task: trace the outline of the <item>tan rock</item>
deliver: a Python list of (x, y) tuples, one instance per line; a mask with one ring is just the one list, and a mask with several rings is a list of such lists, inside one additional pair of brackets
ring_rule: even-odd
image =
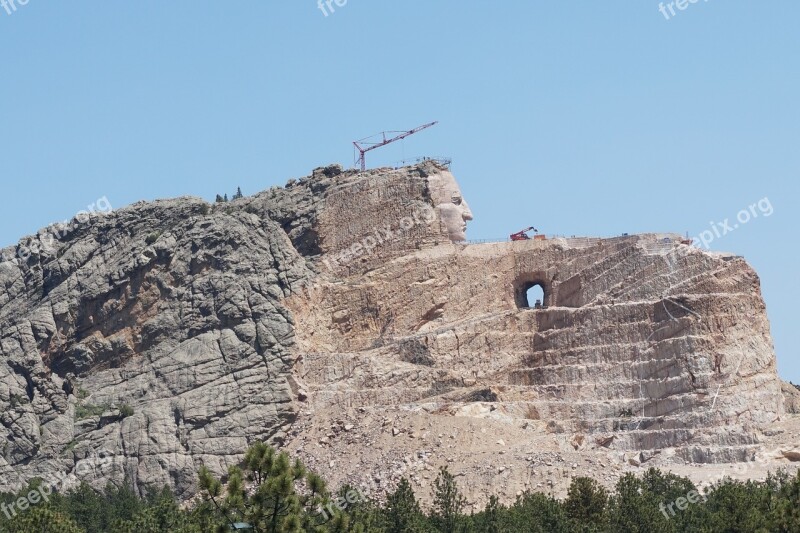
[(781, 383), (784, 400), (785, 412), (793, 414), (800, 414), (800, 390), (796, 385), (789, 383), (783, 382)]
[(782, 451), (782, 455), (787, 459), (791, 461), (800, 461), (800, 450), (788, 450), (786, 451)]
[[(700, 463), (749, 460), (760, 446), (756, 438), (784, 439), (788, 449), (793, 434), (767, 433), (794, 404), (782, 393), (757, 274), (742, 258), (683, 246), (678, 235), (648, 234), (605, 239), (579, 238), (472, 244), (463, 242), (472, 211), (449, 170), (432, 162), (413, 167), (356, 172), (334, 166), (317, 169), (310, 177), (221, 206), (189, 198), (134, 205), (70, 229), (24, 262), (13, 258), (16, 248), (4, 249), (0, 267), (0, 408), (13, 422), (0, 427), (0, 439), (9, 444), (0, 460), (0, 490), (10, 490), (53, 469), (68, 472), (98, 449), (108, 450), (115, 458), (89, 476), (98, 487), (129, 478), (139, 488), (172, 484), (183, 497), (193, 493), (200, 464), (220, 475), (239, 460), (249, 443), (262, 438), (301, 456), (333, 484), (358, 481), (378, 493), (391, 489), (401, 476), (423, 469), (416, 451), (428, 444), (415, 436), (425, 427), (440, 436), (430, 460), (436, 467), (450, 465), (472, 502), (486, 502), (489, 477), (503, 466), (503, 489), (511, 496), (531, 481), (529, 468), (563, 467), (531, 482), (564, 491), (575, 465), (592, 453), (607, 458), (609, 479), (631, 469), (619, 457), (671, 448), (670, 460)], [(545, 291), (541, 308), (526, 300), (526, 289), (538, 284)], [(52, 227), (24, 240), (25, 247), (51, 241)], [(358, 433), (346, 428), (357, 419)]]

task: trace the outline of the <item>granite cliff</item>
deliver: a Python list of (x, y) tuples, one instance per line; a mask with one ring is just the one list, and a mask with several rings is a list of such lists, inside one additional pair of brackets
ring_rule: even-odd
[[(516, 489), (558, 487), (572, 470), (615, 464), (618, 471), (645, 463), (684, 464), (742, 462), (759, 458), (787, 416), (758, 277), (742, 257), (699, 250), (668, 234), (467, 244), (464, 231), (473, 214), (448, 169), (431, 161), (412, 167), (355, 172), (334, 166), (318, 169), (309, 177), (232, 202), (212, 205), (194, 197), (137, 204), (114, 212), (47, 228), (4, 251), (0, 271), (0, 433), (0, 489), (12, 489), (29, 479), (59, 472), (97, 484), (128, 479), (139, 489), (169, 484), (184, 498), (195, 493), (197, 469), (204, 464), (219, 474), (241, 459), (248, 443), (264, 439), (297, 453), (334, 482), (351, 481), (378, 496), (405, 474), (422, 490), (437, 465), (450, 463), (471, 481), (508, 485), (510, 498)], [(527, 301), (526, 291), (536, 284), (545, 292), (541, 307)], [(467, 494), (477, 502), (488, 492), (472, 485)]]

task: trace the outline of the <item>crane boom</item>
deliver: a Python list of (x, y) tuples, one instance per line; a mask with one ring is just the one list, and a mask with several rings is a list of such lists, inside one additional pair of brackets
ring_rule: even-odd
[[(402, 132), (393, 131), (385, 132), (353, 142), (354, 146), (359, 153), (357, 163), (360, 164), (361, 171), (366, 171), (366, 162), (365, 157), (367, 152), (405, 138), (438, 124), (438, 120), (410, 130)], [(380, 136), (382, 140), (376, 141), (370, 141), (368, 140)], [(395, 137), (387, 138), (387, 134), (393, 134), (398, 133)]]
[(510, 235), (510, 239), (513, 241), (530, 240), (530, 237), (526, 234), (530, 231), (538, 232), (538, 230), (532, 226)]

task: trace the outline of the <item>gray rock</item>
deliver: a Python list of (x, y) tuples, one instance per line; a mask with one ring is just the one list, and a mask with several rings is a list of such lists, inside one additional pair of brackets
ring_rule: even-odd
[[(290, 351), (295, 341), (289, 313), (280, 301), (312, 274), (278, 220), (245, 212), (246, 202), (212, 206), (194, 197), (140, 204), (80, 223), (75, 221), (49, 243), (37, 236), (23, 239), (18, 247), (4, 250), (0, 271), (0, 435), (4, 444), (0, 458), (0, 490), (14, 490), (36, 475), (75, 472), (82, 457), (106, 449), (114, 459), (107, 469), (91, 469), (82, 478), (99, 486), (109, 480), (122, 481), (127, 475), (138, 488), (171, 484), (182, 497), (194, 493), (197, 469), (204, 464), (220, 475), (240, 458), (249, 443), (258, 440), (280, 442), (298, 411), (288, 381), (291, 369)], [(301, 241), (308, 230), (300, 218), (292, 233)], [(22, 245), (34, 250), (26, 259), (16, 256)], [(287, 216), (295, 216), (290, 207), (275, 207)], [(285, 198), (276, 198), (273, 205), (280, 206)]]
[[(741, 258), (732, 260), (680, 244), (680, 237), (649, 234), (608, 239), (552, 239), (467, 245), (461, 237), (471, 214), (451, 174), (432, 162), (413, 167), (356, 172), (333, 166), (315, 170), (311, 176), (248, 198), (212, 206), (195, 197), (136, 204), (113, 213), (47, 228), (0, 253), (0, 490), (14, 490), (30, 479), (59, 473), (100, 486), (129, 479), (139, 491), (168, 484), (184, 499), (196, 492), (196, 472), (202, 464), (219, 475), (241, 460), (250, 442), (299, 443), (334, 454), (335, 463), (310, 456), (307, 463), (327, 477), (341, 469), (346, 481), (371, 482), (374, 470), (392, 465), (381, 447), (390, 445), (395, 458), (420, 441), (395, 436), (424, 437), (400, 413), (414, 412), (430, 429), (444, 417), (469, 418), (476, 426), (462, 433), (444, 424), (438, 445), (451, 465), (464, 445), (509, 448), (503, 462), (514, 461), (513, 435), (473, 432), (496, 419), (550, 434), (571, 450), (602, 447), (640, 464), (659, 449), (674, 449), (676, 458), (694, 463), (748, 460), (757, 445), (755, 434), (782, 417), (784, 407), (758, 275)], [(524, 295), (530, 283), (544, 284), (544, 308), (531, 308)], [(342, 421), (348, 408), (359, 409), (358, 432), (352, 433)], [(388, 489), (405, 470), (377, 477)], [(347, 468), (348, 456), (365, 453), (358, 469)], [(315, 424), (331, 434), (313, 436)], [(358, 434), (375, 438), (357, 443)]]

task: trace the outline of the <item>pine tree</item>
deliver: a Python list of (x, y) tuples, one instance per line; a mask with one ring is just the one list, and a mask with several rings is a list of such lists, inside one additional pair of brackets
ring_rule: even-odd
[(3, 526), (2, 531), (12, 533), (29, 533), (33, 532), (42, 533), (83, 533), (85, 530), (80, 527), (72, 520), (68, 517), (62, 514), (51, 510), (43, 506), (37, 506), (29, 509)]
[(501, 533), (500, 517), (501, 511), (499, 507), (499, 501), (496, 495), (491, 495), (484, 511), (482, 533)]
[(439, 529), (444, 533), (455, 533), (460, 531), (460, 524), (462, 520), (462, 513), (467, 501), (459, 491), (454, 478), (449, 472), (447, 467), (442, 467), (436, 480), (434, 486), (434, 518)]
[[(324, 482), (319, 476), (308, 472), (303, 464), (297, 459), (293, 464), (285, 452), (278, 453), (265, 443), (256, 443), (247, 450), (242, 467), (231, 467), (228, 472), (227, 486), (224, 491), (221, 483), (204, 466), (200, 472), (200, 487), (211, 506), (211, 511), (216, 528), (221, 529), (232, 525), (236, 522), (250, 523), (256, 531), (268, 533), (284, 533), (316, 530), (321, 521), (318, 510), (327, 503), (328, 493)], [(246, 481), (254, 485), (254, 490), (248, 490)]]
[(582, 477), (576, 477), (572, 481), (568, 490), (568, 497), (564, 503), (566, 511), (570, 517), (576, 524), (586, 526), (591, 525), (600, 530), (604, 525), (608, 500), (608, 493), (598, 482), (590, 478)]
[(790, 478), (785, 471), (779, 471), (776, 477), (771, 474), (766, 483), (768, 484), (772, 483), (780, 489), (772, 491), (775, 493), (773, 509), (774, 521), (773, 529), (783, 531), (800, 531), (800, 496), (800, 470), (796, 473), (794, 478)]
[(386, 512), (388, 522), (387, 533), (400, 533), (421, 531), (422, 514), (412, 488), (406, 479), (402, 478), (395, 492), (387, 497)]

